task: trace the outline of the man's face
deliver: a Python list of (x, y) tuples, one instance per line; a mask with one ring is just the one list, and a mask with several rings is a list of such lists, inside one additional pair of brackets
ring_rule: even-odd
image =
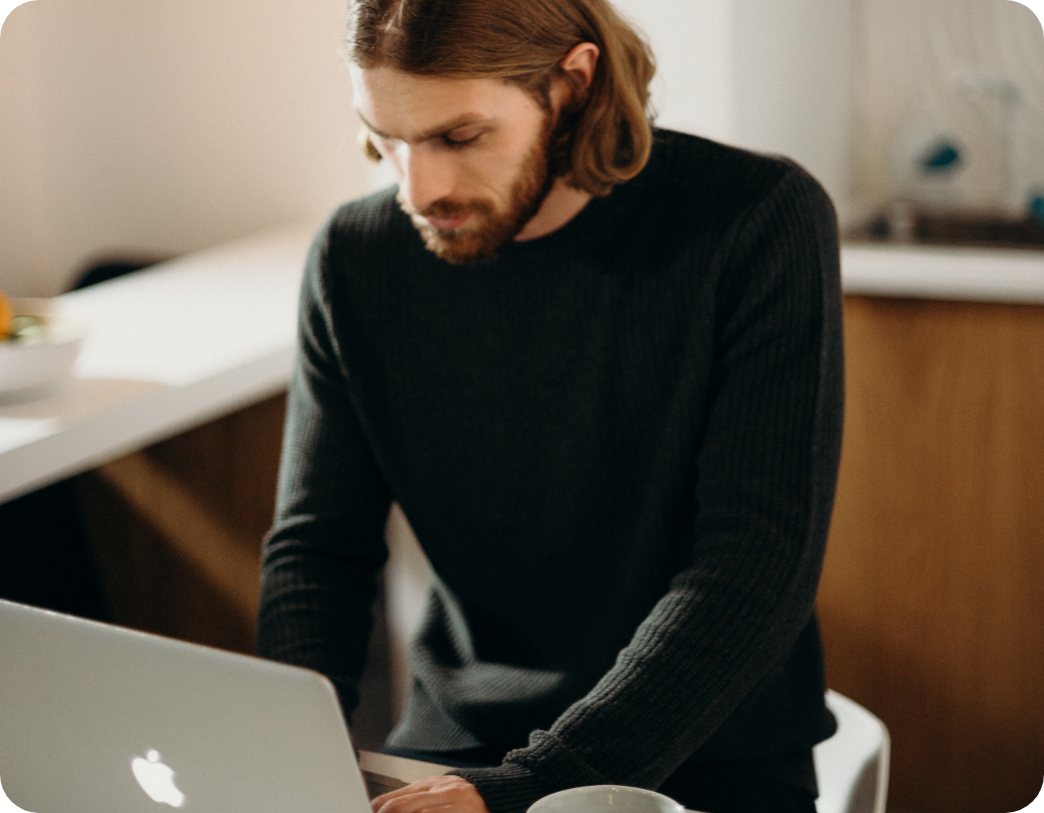
[(514, 85), (491, 79), (456, 79), (420, 77), (389, 68), (364, 69), (351, 68), (356, 107), (371, 133), (372, 143), (394, 169), (400, 182), (399, 202), (420, 231), (428, 248), (442, 258), (455, 263), (477, 262), (492, 257), (503, 244), (515, 237), (538, 211), (552, 184), (548, 171), (548, 148), (553, 124), (552, 117), (529, 93)]

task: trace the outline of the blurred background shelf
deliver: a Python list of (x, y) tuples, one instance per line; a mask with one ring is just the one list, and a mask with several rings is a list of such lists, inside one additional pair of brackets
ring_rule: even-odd
[(893, 243), (922, 246), (1044, 250), (1044, 220), (1031, 216), (1016, 217), (969, 211), (943, 212), (920, 210), (905, 205), (892, 206), (890, 210), (860, 227), (849, 229), (846, 235), (848, 242), (871, 243)]

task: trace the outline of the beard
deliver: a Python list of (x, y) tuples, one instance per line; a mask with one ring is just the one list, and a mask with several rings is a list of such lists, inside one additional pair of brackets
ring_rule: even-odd
[[(508, 193), (506, 205), (500, 210), (492, 200), (482, 199), (460, 202), (440, 200), (419, 211), (409, 205), (400, 192), (397, 196), (398, 202), (420, 233), (427, 249), (448, 262), (456, 264), (474, 264), (492, 259), (504, 244), (513, 239), (538, 212), (555, 182), (549, 168), (549, 157), (552, 132), (552, 117), (548, 115), (540, 134), (526, 155)], [(452, 219), (470, 214), (472, 219), (455, 229), (443, 230), (433, 227), (426, 217)]]

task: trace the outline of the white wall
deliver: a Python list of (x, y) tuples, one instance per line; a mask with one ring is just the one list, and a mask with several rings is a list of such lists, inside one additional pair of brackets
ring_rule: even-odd
[(857, 78), (857, 150), (854, 175), (856, 194), (870, 206), (877, 206), (902, 192), (892, 167), (899, 132), (920, 120), (933, 123), (939, 130), (955, 137), (965, 149), (966, 164), (952, 191), (955, 203), (977, 207), (1003, 206), (1007, 176), (1003, 112), (999, 101), (961, 91), (961, 78), (971, 69), (1013, 82), (1019, 89), (1022, 100), (1017, 121), (1018, 188), (1012, 194), (1022, 198), (1034, 185), (1044, 191), (1044, 38), (1040, 23), (1028, 8), (1008, 0), (858, 0), (859, 56)]
[(788, 155), (803, 164), (825, 185), (840, 206), (847, 207), (851, 192), (854, 28), (854, 0), (618, 0), (614, 4), (647, 34), (657, 57), (659, 75), (655, 81), (653, 97), (659, 124), (757, 150)]
[(755, 150), (783, 153), (800, 162), (824, 184), (843, 211), (849, 205), (851, 193), (853, 89), (853, 67), (855, 44), (853, 0), (735, 0), (735, 107), (734, 142)]
[(657, 63), (657, 74), (653, 83), (653, 102), (660, 126), (702, 135), (718, 140), (731, 140), (735, 132), (735, 63), (734, 0), (613, 0), (613, 5), (647, 37), (653, 48)]
[(24, 11), (16, 10), (3, 25), (3, 33), (0, 37), (0, 288), (14, 294), (31, 295), (53, 292), (50, 280), (34, 287), (32, 278), (41, 276), (44, 267), (43, 248), (45, 244), (40, 214), (42, 203), (41, 187), (37, 180), (37, 167), (42, 157), (36, 147), (35, 108), (34, 103), (36, 96), (29, 73), (32, 62), (34, 43), (19, 24), (25, 19)]
[(17, 8), (5, 23), (0, 43), (0, 285), (14, 295), (50, 295), (61, 291), (85, 262), (107, 252), (136, 251), (178, 254), (291, 220), (316, 217), (367, 188), (366, 173), (355, 142), (356, 122), (350, 110), (349, 82), (338, 52), (344, 27), (343, 0), (38, 0)]

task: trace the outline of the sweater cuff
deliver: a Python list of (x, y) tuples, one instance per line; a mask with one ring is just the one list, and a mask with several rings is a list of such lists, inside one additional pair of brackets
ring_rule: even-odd
[(551, 792), (545, 788), (532, 771), (525, 767), (514, 763), (507, 762), (499, 766), (487, 768), (461, 768), (448, 772), (462, 777), (475, 786), (482, 797), (490, 813), (523, 813), (536, 801)]

